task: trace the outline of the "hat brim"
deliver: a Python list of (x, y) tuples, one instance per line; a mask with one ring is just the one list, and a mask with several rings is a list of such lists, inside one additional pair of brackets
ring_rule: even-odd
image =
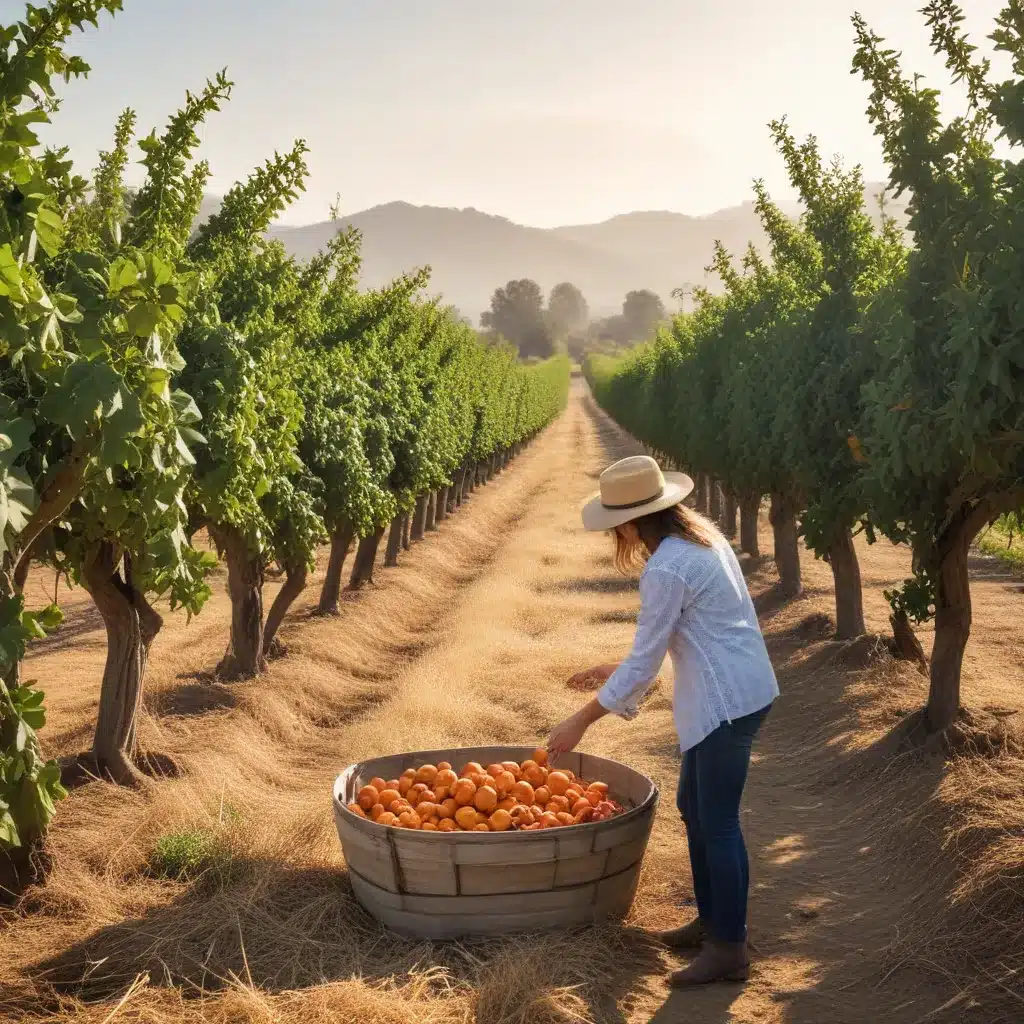
[(582, 518), (584, 529), (594, 532), (600, 532), (609, 530), (652, 513), (672, 507), (680, 503), (693, 492), (695, 484), (690, 477), (683, 473), (664, 472), (665, 486), (661, 496), (642, 505), (627, 509), (610, 509), (602, 504), (600, 492), (588, 500), (582, 507)]

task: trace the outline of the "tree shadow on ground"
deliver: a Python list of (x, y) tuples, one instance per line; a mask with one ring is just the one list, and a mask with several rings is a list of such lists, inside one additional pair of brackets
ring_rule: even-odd
[(146, 709), (156, 717), (193, 717), (238, 707), (238, 697), (236, 689), (218, 680), (211, 672), (182, 673), (177, 678), (186, 682), (179, 686), (148, 690), (144, 698)]
[[(223, 990), (238, 978), (251, 978), (253, 987), (269, 993), (292, 992), (356, 975), (369, 983), (388, 981), (400, 984), (409, 973), (439, 968), (454, 985), (467, 985), (479, 991), (504, 984), (515, 972), (518, 960), (528, 954), (558, 964), (560, 953), (585, 968), (592, 960), (584, 954), (592, 947), (595, 958), (608, 960), (606, 971), (573, 979), (596, 1021), (625, 1024), (628, 1018), (617, 1008), (637, 990), (639, 979), (661, 971), (661, 949), (647, 933), (635, 928), (606, 925), (499, 940), (475, 939), (441, 943), (404, 939), (384, 930), (357, 904), (344, 869), (296, 868), (271, 860), (237, 860), (214, 866), (170, 904), (155, 906), (138, 918), (102, 927), (57, 956), (41, 960), (29, 971), (36, 988), (36, 1012), (69, 996), (91, 1004), (113, 1001), (140, 975), (148, 972), (152, 984), (177, 988), (186, 997)], [(522, 998), (533, 1001), (544, 992), (524, 991)]]

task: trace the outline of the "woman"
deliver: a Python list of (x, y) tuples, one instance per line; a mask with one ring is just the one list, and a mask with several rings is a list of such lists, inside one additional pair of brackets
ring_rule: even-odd
[(622, 664), (599, 666), (577, 675), (572, 681), (603, 684), (595, 699), (555, 728), (547, 744), (552, 757), (575, 748), (590, 725), (610, 712), (630, 720), (657, 676), (667, 652), (671, 656), (674, 673), (674, 715), (683, 761), (676, 802), (687, 831), (698, 918), (661, 938), (674, 949), (700, 951), (689, 967), (670, 976), (671, 985), (690, 985), (723, 980), (745, 980), (749, 973), (746, 927), (748, 860), (740, 825), (739, 810), (754, 739), (779, 691), (751, 599), (732, 547), (711, 523), (682, 504), (694, 485), (684, 474), (662, 473), (654, 459), (635, 456), (613, 464), (600, 477), (600, 493), (582, 508), (585, 529), (614, 532), (616, 568), (624, 572), (645, 562), (639, 585), (641, 604), (632, 651)]

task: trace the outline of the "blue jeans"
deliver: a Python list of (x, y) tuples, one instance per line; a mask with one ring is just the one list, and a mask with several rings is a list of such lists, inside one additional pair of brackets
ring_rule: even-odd
[(770, 704), (762, 710), (729, 723), (724, 723), (684, 755), (676, 803), (686, 827), (694, 890), (699, 916), (710, 937), (722, 942), (737, 943), (745, 940), (749, 871), (748, 858), (740, 823), (740, 803), (748, 771), (753, 742), (770, 709)]

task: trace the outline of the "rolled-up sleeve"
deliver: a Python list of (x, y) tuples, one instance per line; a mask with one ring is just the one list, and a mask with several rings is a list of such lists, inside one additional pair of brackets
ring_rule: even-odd
[(671, 637), (684, 606), (687, 588), (685, 580), (676, 573), (650, 568), (640, 579), (640, 608), (634, 642), (630, 653), (597, 694), (597, 700), (607, 711), (627, 719), (634, 718), (638, 712), (638, 705), (655, 680), (667, 653)]

